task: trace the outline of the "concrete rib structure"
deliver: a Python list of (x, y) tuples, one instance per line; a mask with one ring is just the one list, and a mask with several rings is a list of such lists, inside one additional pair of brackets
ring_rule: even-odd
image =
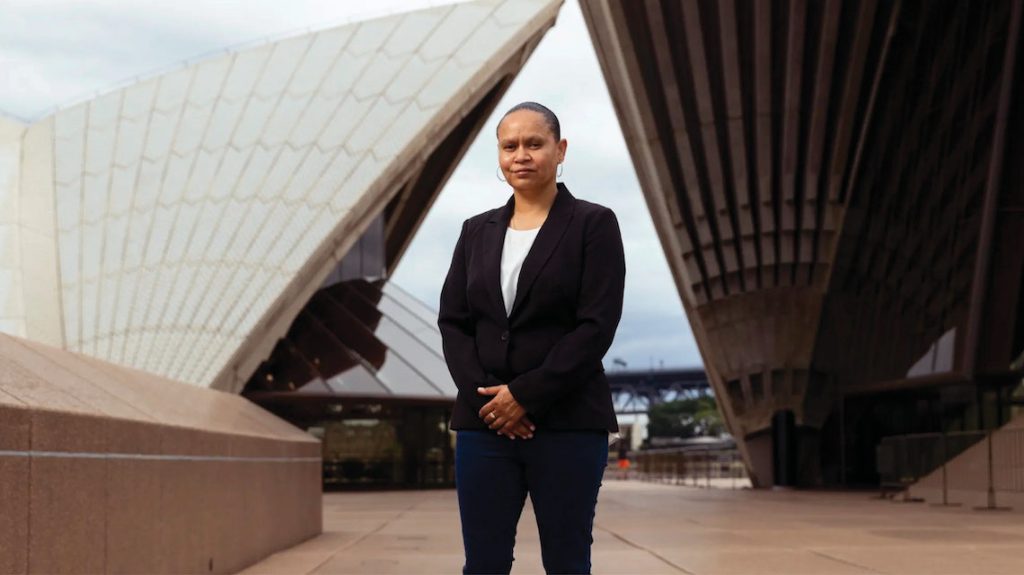
[[(848, 438), (863, 442), (850, 457), (869, 461), (877, 436), (921, 430), (881, 421), (856, 426), (844, 419), (844, 396), (929, 386), (927, 377), (954, 383), (975, 382), (1006, 368), (1024, 343), (1021, 259), (1012, 254), (1024, 228), (1010, 213), (1020, 203), (1019, 179), (1001, 158), (1019, 145), (1020, 132), (1007, 125), (1021, 113), (1018, 27), (1021, 3), (821, 1), (582, 0), (583, 11), (641, 184), (717, 397), (758, 485), (822, 483), (825, 466), (838, 484), (846, 478)], [(966, 418), (964, 405), (951, 405), (937, 417)], [(990, 313), (996, 307), (1007, 311), (1001, 319)], [(833, 436), (822, 442), (823, 427)]]
[(278, 340), (304, 304), (375, 217), (384, 216), (388, 266), (394, 266), (445, 180), (496, 102), (557, 15), (559, 0), (498, 1), (482, 0), (390, 16), (303, 35), (217, 56), (128, 86), (65, 109), (29, 125), (0, 119), (0, 189), (4, 203), (0, 234), (5, 249), (0, 277), (0, 330), (192, 384), (237, 392)]

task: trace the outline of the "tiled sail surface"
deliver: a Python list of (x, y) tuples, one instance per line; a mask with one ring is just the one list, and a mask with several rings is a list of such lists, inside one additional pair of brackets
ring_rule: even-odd
[(560, 3), (552, 0), (477, 1), (397, 15), (304, 35), (212, 58), (110, 93), (56, 113), (53, 124), (59, 262), (66, 348), (198, 385), (209, 385), (294, 281), (332, 265), (321, 253), (348, 240), (397, 187), (388, 180), (442, 137), (451, 120), (483, 89), (490, 69), (500, 66), (553, 19)]

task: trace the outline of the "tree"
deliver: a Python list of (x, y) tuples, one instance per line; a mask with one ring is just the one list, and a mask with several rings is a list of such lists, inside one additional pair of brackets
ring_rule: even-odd
[(725, 429), (714, 397), (707, 396), (667, 402), (653, 407), (649, 410), (648, 437), (673, 437), (688, 438), (702, 436), (717, 436), (722, 434)]

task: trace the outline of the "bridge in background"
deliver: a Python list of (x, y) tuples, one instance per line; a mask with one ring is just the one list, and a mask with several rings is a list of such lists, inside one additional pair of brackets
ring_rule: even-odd
[(663, 403), (683, 399), (713, 395), (706, 373), (702, 368), (689, 368), (685, 369), (620, 371), (612, 371), (607, 373), (616, 413), (620, 415), (631, 415), (647, 413), (651, 407)]

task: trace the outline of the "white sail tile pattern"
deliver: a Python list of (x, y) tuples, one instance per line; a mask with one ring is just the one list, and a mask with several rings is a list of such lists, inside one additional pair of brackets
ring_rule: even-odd
[[(47, 133), (52, 161), (48, 175), (54, 222), (51, 283), (59, 298), (57, 326), (68, 349), (199, 385), (229, 389), (247, 377), (245, 355), (265, 353), (297, 312), (294, 302), (310, 295), (351, 244), (457, 122), (496, 83), (518, 71), (524, 48), (554, 23), (560, 0), (480, 0), (359, 22), (224, 53), (121, 88), (62, 110), (37, 124)], [(18, 219), (0, 222), (0, 330), (25, 335)], [(0, 140), (0, 202), (6, 215), (20, 192), (18, 153), (24, 125), (10, 124)]]
[(20, 124), (0, 117), (0, 330), (24, 337), (26, 332), (21, 267), (21, 248), (19, 222), (16, 216), (19, 212), (19, 184), (21, 147), (20, 140), (24, 128)]

